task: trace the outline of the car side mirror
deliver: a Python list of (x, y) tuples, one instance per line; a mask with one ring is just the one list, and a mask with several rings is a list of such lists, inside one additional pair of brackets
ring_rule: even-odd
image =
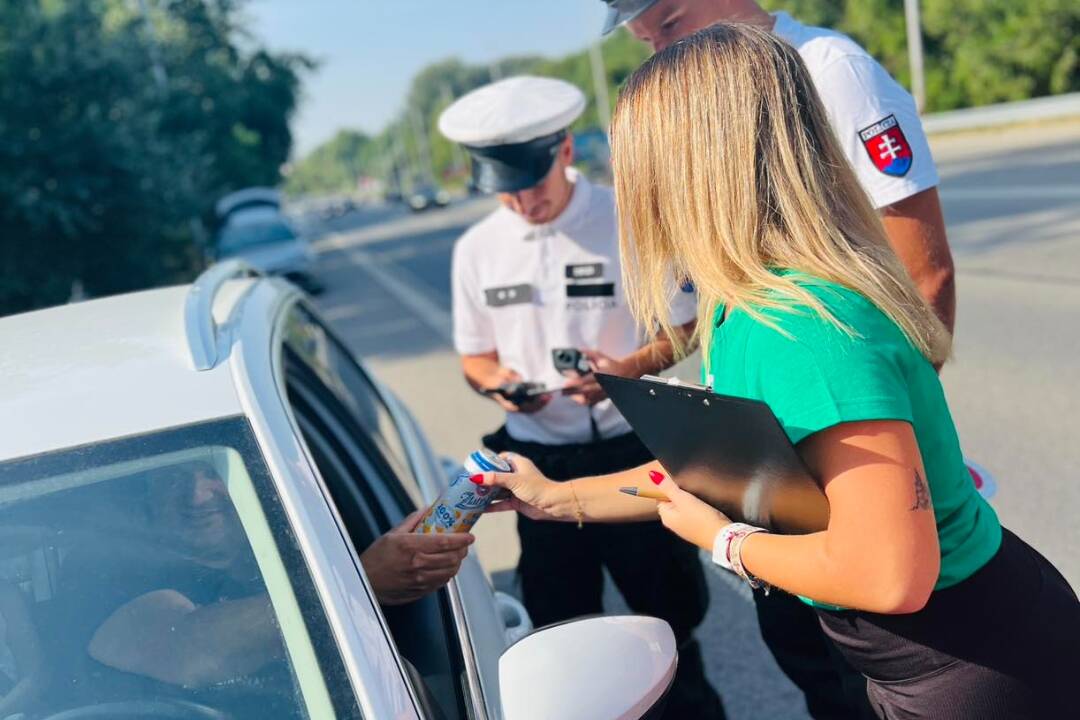
[(640, 616), (608, 616), (591, 618), (552, 625), (534, 632), (506, 650), (499, 662), (500, 693), (505, 720), (636, 720), (653, 716), (659, 710), (673, 680), (677, 664), (677, 650), (673, 632), (666, 622), (655, 618)]

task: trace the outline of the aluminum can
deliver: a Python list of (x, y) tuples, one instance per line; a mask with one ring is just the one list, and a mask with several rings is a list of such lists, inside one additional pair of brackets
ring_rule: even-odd
[(462, 469), (451, 481), (448, 487), (424, 514), (413, 532), (422, 534), (465, 533), (471, 529), (491, 502), (502, 496), (498, 488), (474, 484), (469, 478), (473, 475), (486, 472), (512, 472), (513, 468), (506, 460), (485, 448), (472, 452), (464, 461)]

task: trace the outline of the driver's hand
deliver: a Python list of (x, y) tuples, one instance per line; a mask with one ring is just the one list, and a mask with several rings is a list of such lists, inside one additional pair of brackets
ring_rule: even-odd
[(379, 602), (385, 605), (396, 605), (411, 602), (443, 587), (457, 572), (475, 538), (469, 533), (429, 535), (416, 534), (412, 532), (423, 514), (421, 510), (408, 516), (400, 525), (378, 539), (361, 554), (360, 559)]

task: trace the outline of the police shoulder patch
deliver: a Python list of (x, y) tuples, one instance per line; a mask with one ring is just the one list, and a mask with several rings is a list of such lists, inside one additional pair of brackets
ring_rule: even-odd
[(912, 150), (894, 114), (890, 115), (859, 131), (859, 137), (876, 168), (884, 174), (894, 177), (904, 177), (910, 169), (913, 161)]

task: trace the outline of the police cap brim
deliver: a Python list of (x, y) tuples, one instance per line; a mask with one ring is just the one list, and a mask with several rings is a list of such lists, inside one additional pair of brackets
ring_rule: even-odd
[(621, 25), (634, 19), (655, 4), (659, 0), (616, 0), (608, 3), (608, 11), (602, 31), (602, 35), (607, 35)]
[(552, 169), (561, 144), (566, 136), (566, 130), (561, 131), (523, 143), (478, 147), (466, 146), (472, 158), (473, 178), (478, 189), (487, 193), (516, 192), (533, 187), (540, 183)]

